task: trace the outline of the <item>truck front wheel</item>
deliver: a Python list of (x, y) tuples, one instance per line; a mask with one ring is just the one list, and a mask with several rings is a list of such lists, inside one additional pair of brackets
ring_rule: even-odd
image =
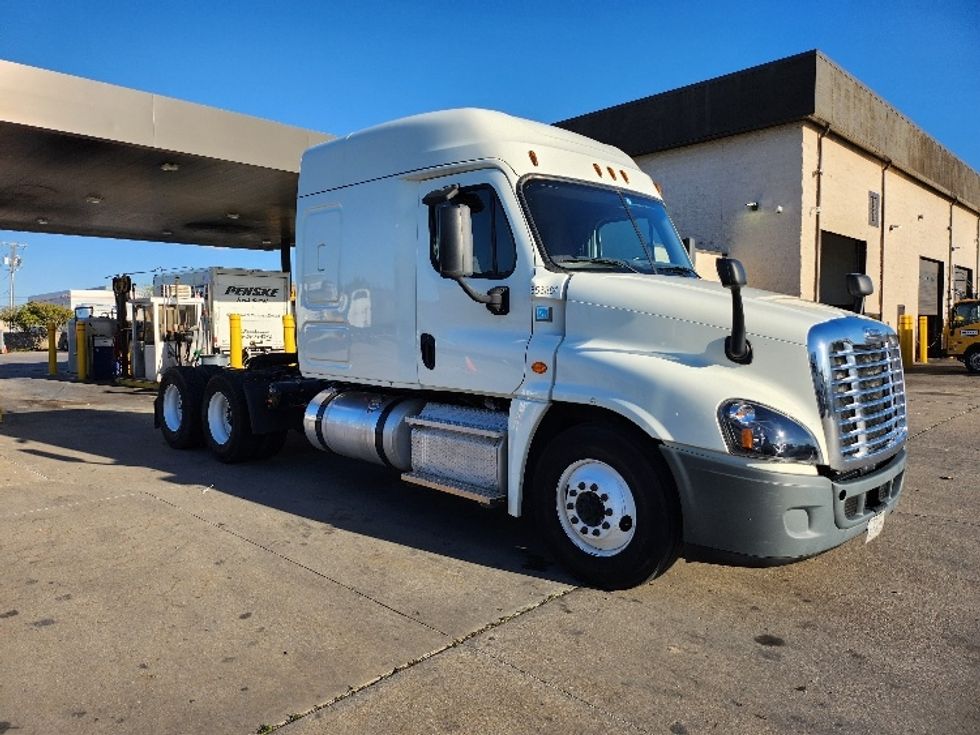
[(607, 589), (619, 589), (635, 586), (665, 571), (677, 557), (680, 539), (680, 522), (675, 493), (668, 470), (652, 445), (642, 449), (633, 438), (605, 425), (591, 423), (575, 426), (556, 436), (544, 450), (536, 467), (532, 492), (534, 520), (551, 550), (574, 575), (590, 585)]
[(162, 378), (156, 400), (156, 411), (160, 428), (166, 442), (174, 449), (187, 449), (201, 446), (202, 442), (200, 408), (207, 378), (196, 369), (191, 367), (172, 367), (166, 371)]
[(972, 348), (964, 355), (964, 363), (968, 371), (973, 374), (980, 374), (980, 347)]
[(201, 409), (201, 416), (205, 441), (212, 452), (220, 461), (227, 463), (236, 463), (255, 457), (260, 447), (261, 439), (253, 434), (245, 396), (240, 375), (229, 371), (224, 371), (212, 376), (205, 389)]

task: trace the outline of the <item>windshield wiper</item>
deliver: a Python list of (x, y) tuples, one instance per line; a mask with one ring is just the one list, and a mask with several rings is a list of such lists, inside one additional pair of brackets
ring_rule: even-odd
[(556, 264), (573, 263), (590, 264), (603, 265), (624, 268), (633, 272), (640, 272), (627, 262), (623, 260), (603, 257), (573, 256), (555, 256), (551, 258)]
[(668, 275), (691, 275), (697, 277), (698, 275), (694, 269), (687, 266), (677, 265), (657, 265), (656, 270), (657, 274)]

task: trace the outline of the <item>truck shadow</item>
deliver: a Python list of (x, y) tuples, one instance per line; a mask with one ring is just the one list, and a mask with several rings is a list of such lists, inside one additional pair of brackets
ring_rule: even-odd
[[(522, 523), (501, 509), (489, 511), (467, 500), (400, 482), (397, 474), (381, 467), (316, 451), (301, 434), (291, 433), (283, 452), (269, 460), (224, 466), (204, 450), (175, 451), (168, 447), (152, 424), (152, 414), (116, 410), (67, 407), (61, 410), (39, 410), (7, 414), (0, 426), (0, 434), (14, 439), (25, 460), (47, 477), (57, 479), (60, 465), (66, 474), (85, 463), (113, 467), (145, 468), (152, 475), (163, 473), (163, 480), (198, 495), (205, 488), (350, 532), (492, 568), (565, 583), (575, 583), (545, 552)], [(98, 497), (132, 488), (115, 486), (98, 487)], [(165, 499), (180, 506), (182, 496), (179, 491)]]

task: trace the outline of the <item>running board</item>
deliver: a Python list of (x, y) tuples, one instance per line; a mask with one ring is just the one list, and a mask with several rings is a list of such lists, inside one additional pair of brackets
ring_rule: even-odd
[(421, 486), (437, 490), (478, 502), (482, 505), (489, 507), (501, 504), (506, 500), (506, 494), (500, 492), (494, 488), (486, 488), (423, 473), (404, 473), (401, 480)]

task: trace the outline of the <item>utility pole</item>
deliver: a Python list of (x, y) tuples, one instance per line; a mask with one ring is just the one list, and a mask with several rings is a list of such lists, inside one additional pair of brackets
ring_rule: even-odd
[(9, 277), (9, 308), (15, 307), (15, 273), (19, 270), (22, 265), (23, 260), (18, 254), (19, 250), (27, 247), (27, 244), (12, 242), (3, 242), (2, 246), (9, 249), (9, 254), (3, 256), (3, 265), (8, 269)]

